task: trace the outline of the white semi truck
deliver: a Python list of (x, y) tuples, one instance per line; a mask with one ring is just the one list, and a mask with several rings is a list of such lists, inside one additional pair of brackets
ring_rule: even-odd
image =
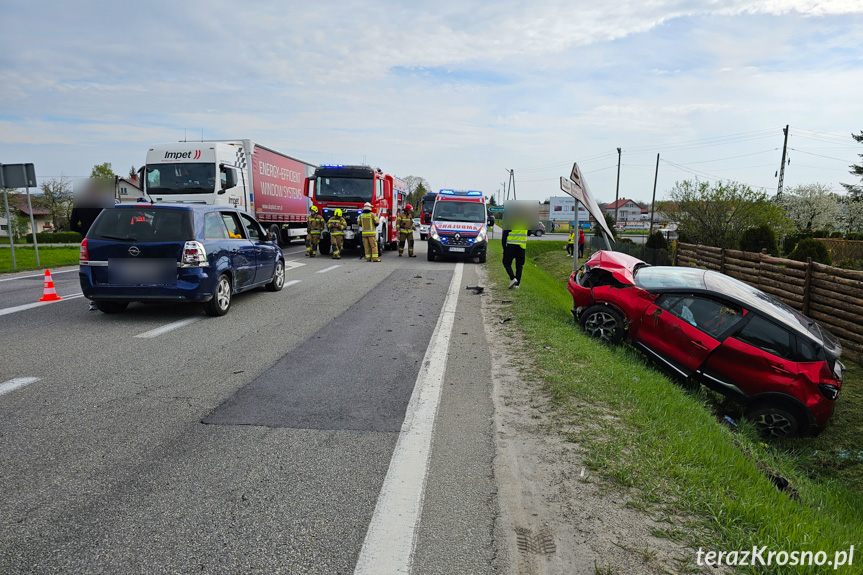
[(171, 202), (196, 203), (233, 206), (252, 214), (269, 231), (274, 233), (283, 245), (298, 237), (305, 236), (310, 202), (303, 192), (305, 180), (313, 174), (316, 166), (262, 146), (248, 139), (184, 142), (155, 145), (148, 150), (145, 165), (142, 169), (143, 194), (153, 202)]

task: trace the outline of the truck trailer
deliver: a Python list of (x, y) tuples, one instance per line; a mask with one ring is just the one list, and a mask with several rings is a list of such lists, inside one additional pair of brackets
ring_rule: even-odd
[(305, 236), (310, 204), (303, 192), (305, 179), (313, 174), (316, 166), (278, 152), (247, 139), (185, 142), (156, 145), (147, 150), (146, 164), (142, 169), (143, 194), (152, 201), (223, 205), (235, 207), (254, 215), (264, 228), (276, 235), (281, 245), (286, 245), (296, 238)]

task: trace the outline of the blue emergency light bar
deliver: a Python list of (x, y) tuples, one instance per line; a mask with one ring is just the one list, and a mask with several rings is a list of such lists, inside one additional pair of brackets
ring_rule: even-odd
[(478, 191), (456, 190), (446, 189), (441, 189), (439, 193), (442, 195), (457, 196), (463, 196), (482, 197), (484, 192)]
[(334, 168), (340, 168), (344, 167), (344, 165), (338, 164), (323, 164), (319, 167)]

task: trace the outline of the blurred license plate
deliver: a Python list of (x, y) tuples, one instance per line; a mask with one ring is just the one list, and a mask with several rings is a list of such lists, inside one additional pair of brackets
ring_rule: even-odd
[(109, 283), (116, 284), (162, 285), (169, 284), (176, 284), (177, 278), (177, 265), (175, 260), (164, 258), (142, 258), (140, 259), (109, 259)]
[(465, 252), (465, 248), (461, 247), (450, 247), (449, 250), (451, 252)]

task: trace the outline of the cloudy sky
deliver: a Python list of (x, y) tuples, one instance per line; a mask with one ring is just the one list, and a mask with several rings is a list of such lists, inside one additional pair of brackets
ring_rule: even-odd
[(863, 130), (863, 0), (632, 0), (430, 1), (208, 2), (57, 2), (0, 0), (0, 163), (33, 162), (40, 177), (88, 175), (93, 164), (109, 161), (119, 174), (142, 164), (149, 145), (190, 138), (225, 139), (247, 138), (314, 163), (369, 163), (397, 176), (421, 175), (434, 186), (497, 191), (514, 168), (518, 199), (542, 199), (559, 194), (558, 181), (577, 159), (599, 201), (613, 200), (618, 147), (622, 148), (621, 197), (650, 200), (657, 152), (661, 153), (658, 198), (680, 178), (734, 179), (775, 192), (785, 124), (791, 124), (786, 184), (855, 182), (846, 168), (863, 150), (849, 135)]

